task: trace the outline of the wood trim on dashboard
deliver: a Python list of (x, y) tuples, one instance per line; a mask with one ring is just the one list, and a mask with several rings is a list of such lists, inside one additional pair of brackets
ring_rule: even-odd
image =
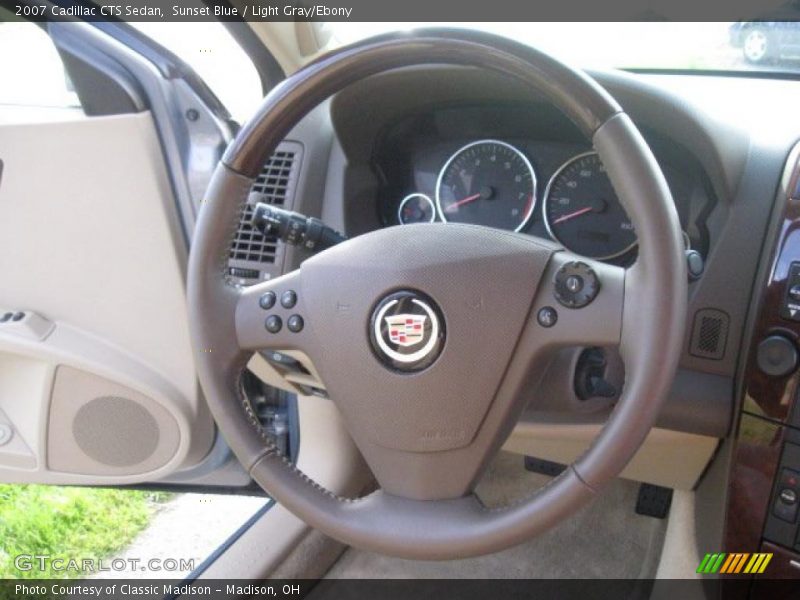
[[(742, 381), (743, 399), (741, 416), (736, 433), (736, 444), (732, 459), (723, 544), (725, 552), (754, 552), (767, 542), (761, 539), (770, 509), (770, 499), (776, 474), (779, 467), (792, 406), (800, 381), (797, 368), (782, 377), (768, 375), (759, 368), (757, 359), (759, 344), (768, 337), (776, 334), (800, 344), (800, 322), (781, 317), (792, 262), (800, 262), (800, 148), (796, 145), (787, 162), (778, 196), (772, 232), (766, 244), (772, 244), (769, 266), (762, 289), (756, 289), (757, 307)], [(722, 598), (728, 600), (765, 597), (742, 585), (741, 576), (722, 576)]]
[(751, 415), (743, 415), (740, 425), (736, 448), (734, 452), (728, 498), (724, 548), (725, 552), (753, 552), (760, 547), (764, 522), (769, 509), (769, 501), (780, 458), (784, 435), (784, 428), (779, 425)]
[(777, 236), (770, 259), (770, 270), (760, 298), (758, 312), (751, 338), (744, 378), (745, 399), (743, 410), (782, 422), (787, 420), (798, 383), (797, 373), (793, 372), (783, 377), (770, 376), (761, 371), (756, 362), (758, 345), (769, 335), (780, 334), (796, 342), (800, 341), (800, 322), (788, 320), (781, 315), (790, 268), (793, 262), (800, 262), (800, 193), (797, 188), (800, 183), (800, 166), (794, 152), (793, 157), (787, 167), (789, 174), (784, 188), (786, 200), (778, 225)]

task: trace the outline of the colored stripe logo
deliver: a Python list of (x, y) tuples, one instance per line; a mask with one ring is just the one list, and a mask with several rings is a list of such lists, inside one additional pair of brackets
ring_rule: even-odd
[(772, 553), (707, 553), (701, 562), (696, 572), (706, 574), (762, 574), (773, 557)]

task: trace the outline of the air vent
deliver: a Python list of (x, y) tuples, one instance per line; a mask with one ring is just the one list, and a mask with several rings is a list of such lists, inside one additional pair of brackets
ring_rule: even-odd
[(239, 283), (245, 284), (272, 277), (272, 268), (279, 268), (282, 245), (274, 236), (264, 236), (251, 225), (255, 202), (265, 202), (282, 207), (291, 208), (301, 159), (302, 145), (292, 142), (283, 142), (265, 165), (252, 187), (250, 197), (244, 211), (229, 253), (229, 275)]
[(276, 151), (264, 167), (252, 187), (251, 192), (262, 194), (268, 197), (268, 203), (283, 207), (292, 176), (292, 169), (296, 153), (292, 151)]
[(697, 311), (695, 315), (689, 351), (694, 356), (714, 360), (720, 360), (724, 357), (729, 325), (729, 318), (727, 314), (715, 309), (708, 308)]
[(248, 203), (243, 213), (242, 218), (230, 251), (230, 261), (244, 261), (249, 263), (268, 264), (274, 263), (277, 249), (277, 240), (272, 236), (262, 236), (251, 224), (253, 213), (253, 205)]

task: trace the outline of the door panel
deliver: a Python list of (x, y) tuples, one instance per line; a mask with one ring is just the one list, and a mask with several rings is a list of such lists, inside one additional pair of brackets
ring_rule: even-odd
[(0, 215), (0, 318), (8, 311), (19, 318), (0, 323), (0, 424), (13, 429), (10, 441), (0, 446), (0, 480), (55, 483), (129, 483), (156, 479), (198, 463), (213, 445), (214, 425), (199, 395), (192, 358), (184, 291), (185, 246), (180, 234), (174, 199), (150, 112), (104, 117), (76, 117), (74, 112), (65, 120), (0, 125)]

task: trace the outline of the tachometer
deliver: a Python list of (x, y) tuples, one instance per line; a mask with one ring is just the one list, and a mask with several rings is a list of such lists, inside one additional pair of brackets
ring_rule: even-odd
[(523, 229), (533, 214), (536, 190), (536, 177), (530, 162), (518, 149), (504, 142), (493, 140), (481, 140), (466, 145), (453, 154), (445, 164), (439, 175), (436, 187), (436, 203), (438, 212), (443, 221), (476, 224), (516, 231)]
[(550, 235), (570, 251), (590, 258), (609, 259), (622, 255), (632, 249), (637, 243), (636, 236), (632, 223), (620, 203), (596, 151), (574, 156), (557, 170), (548, 184), (543, 203), (544, 222)]

